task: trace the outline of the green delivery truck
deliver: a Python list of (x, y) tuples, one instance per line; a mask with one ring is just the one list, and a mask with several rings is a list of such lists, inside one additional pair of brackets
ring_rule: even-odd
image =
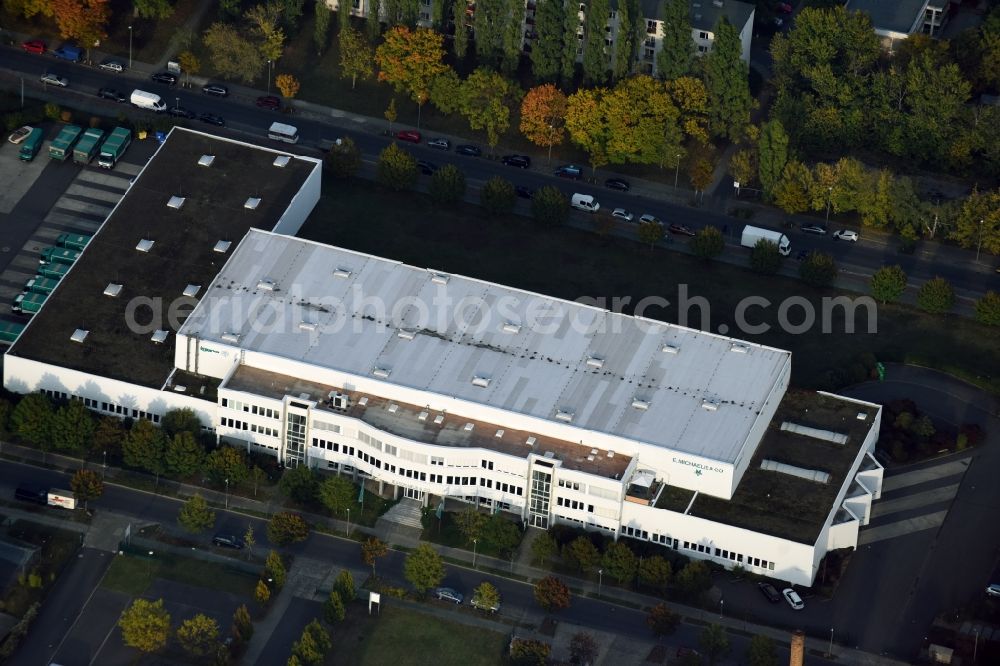
[(81, 127), (74, 125), (65, 125), (56, 138), (52, 142), (49, 148), (49, 157), (59, 161), (64, 161), (69, 157), (73, 147), (82, 131)]
[(123, 156), (131, 141), (131, 130), (123, 127), (116, 127), (104, 141), (100, 149), (98, 160), (98, 166), (110, 169), (114, 167), (119, 159)]
[(19, 155), (20, 160), (31, 162), (40, 150), (44, 139), (44, 131), (40, 128), (34, 128), (22, 144), (20, 148)]
[(0, 324), (0, 343), (13, 344), (25, 327), (25, 324), (16, 322), (6, 321), (2, 321)]
[(51, 294), (60, 281), (58, 279), (36, 276), (26, 282), (24, 288), (25, 292), (45, 294), (46, 295)]
[(38, 269), (38, 276), (47, 278), (60, 279), (67, 273), (71, 265), (72, 264), (52, 263), (40, 265)]
[(66, 248), (50, 247), (42, 251), (40, 256), (39, 263), (44, 265), (47, 264), (59, 263), (68, 265), (72, 265), (78, 259), (80, 255), (79, 251)]
[(18, 295), (15, 300), (12, 307), (12, 312), (32, 315), (38, 312), (49, 295), (27, 292)]
[(85, 131), (73, 151), (73, 161), (78, 164), (87, 165), (97, 156), (104, 133), (101, 129), (92, 128)]
[(63, 248), (67, 248), (81, 251), (85, 248), (92, 238), (92, 236), (87, 234), (73, 233), (63, 233), (58, 236), (56, 243), (56, 247)]

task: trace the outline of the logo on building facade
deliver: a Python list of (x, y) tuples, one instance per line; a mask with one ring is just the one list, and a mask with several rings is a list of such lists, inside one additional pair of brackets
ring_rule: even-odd
[(720, 474), (725, 472), (724, 468), (714, 466), (701, 463), (673, 457), (672, 462), (676, 464), (689, 466), (695, 468), (695, 476), (701, 476), (704, 471), (712, 471)]

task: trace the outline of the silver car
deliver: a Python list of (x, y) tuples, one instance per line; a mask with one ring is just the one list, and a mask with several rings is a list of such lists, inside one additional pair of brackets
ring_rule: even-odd
[(435, 595), (437, 599), (452, 602), (456, 604), (460, 604), (464, 601), (464, 596), (454, 589), (446, 587), (440, 587), (435, 590)]
[(62, 87), (68, 87), (68, 79), (51, 73), (45, 73), (40, 77), (40, 81), (44, 84), (54, 85)]
[(430, 147), (443, 150), (450, 150), (450, 140), (443, 138), (436, 138), (434, 139), (428, 140), (427, 145)]
[(124, 64), (118, 61), (113, 60), (109, 60), (100, 64), (99, 67), (105, 70), (117, 73), (123, 72), (125, 68)]
[(612, 217), (631, 223), (634, 218), (634, 214), (630, 212), (623, 208), (615, 208), (612, 212)]

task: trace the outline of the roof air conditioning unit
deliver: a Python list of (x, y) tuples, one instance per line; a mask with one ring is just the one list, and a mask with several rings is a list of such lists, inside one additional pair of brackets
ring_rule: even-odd
[(336, 409), (346, 410), (349, 405), (349, 396), (345, 394), (336, 393), (333, 397), (333, 407)]
[(490, 382), (490, 378), (481, 376), (475, 376), (472, 381), (473, 385), (478, 387), (485, 388), (489, 386)]
[(506, 333), (517, 334), (520, 330), (520, 325), (510, 322), (506, 322), (502, 327), (502, 331)]
[(257, 283), (257, 288), (264, 291), (276, 291), (276, 283), (272, 280), (268, 278), (264, 278)]
[(176, 209), (180, 209), (184, 205), (185, 201), (185, 197), (176, 196), (172, 196), (169, 200), (167, 204), (169, 208)]
[(397, 332), (397, 337), (401, 339), (408, 340), (413, 340), (415, 337), (415, 333), (416, 332), (404, 329), (399, 329)]
[(338, 278), (345, 279), (349, 278), (351, 275), (351, 270), (344, 268), (339, 268), (334, 271), (334, 276)]
[(388, 379), (391, 370), (377, 366), (373, 368), (372, 373), (374, 376), (383, 379)]
[(586, 364), (590, 367), (594, 368), (599, 369), (603, 367), (604, 361), (602, 358), (592, 356), (587, 358)]
[(558, 420), (565, 422), (571, 422), (574, 416), (574, 412), (570, 410), (563, 410), (561, 409), (556, 411), (555, 418)]
[(446, 285), (448, 282), (448, 276), (441, 274), (432, 274), (431, 281), (436, 284), (441, 285)]
[(666, 344), (662, 346), (661, 352), (665, 353), (674, 354), (679, 354), (679, 347), (670, 344)]
[(215, 160), (215, 156), (206, 154), (200, 157), (198, 161), (198, 165), (205, 167), (209, 167), (213, 164)]
[(649, 409), (650, 402), (642, 399), (636, 398), (631, 402), (632, 407), (638, 410), (645, 411)]

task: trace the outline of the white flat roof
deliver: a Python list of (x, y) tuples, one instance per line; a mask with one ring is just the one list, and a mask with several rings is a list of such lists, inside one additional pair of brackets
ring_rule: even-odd
[(268, 232), (251, 230), (239, 245), (178, 334), (239, 347), (393, 385), (416, 389), (730, 463), (735, 461), (763, 405), (788, 364), (791, 353), (670, 324), (618, 314), (576, 303)]

